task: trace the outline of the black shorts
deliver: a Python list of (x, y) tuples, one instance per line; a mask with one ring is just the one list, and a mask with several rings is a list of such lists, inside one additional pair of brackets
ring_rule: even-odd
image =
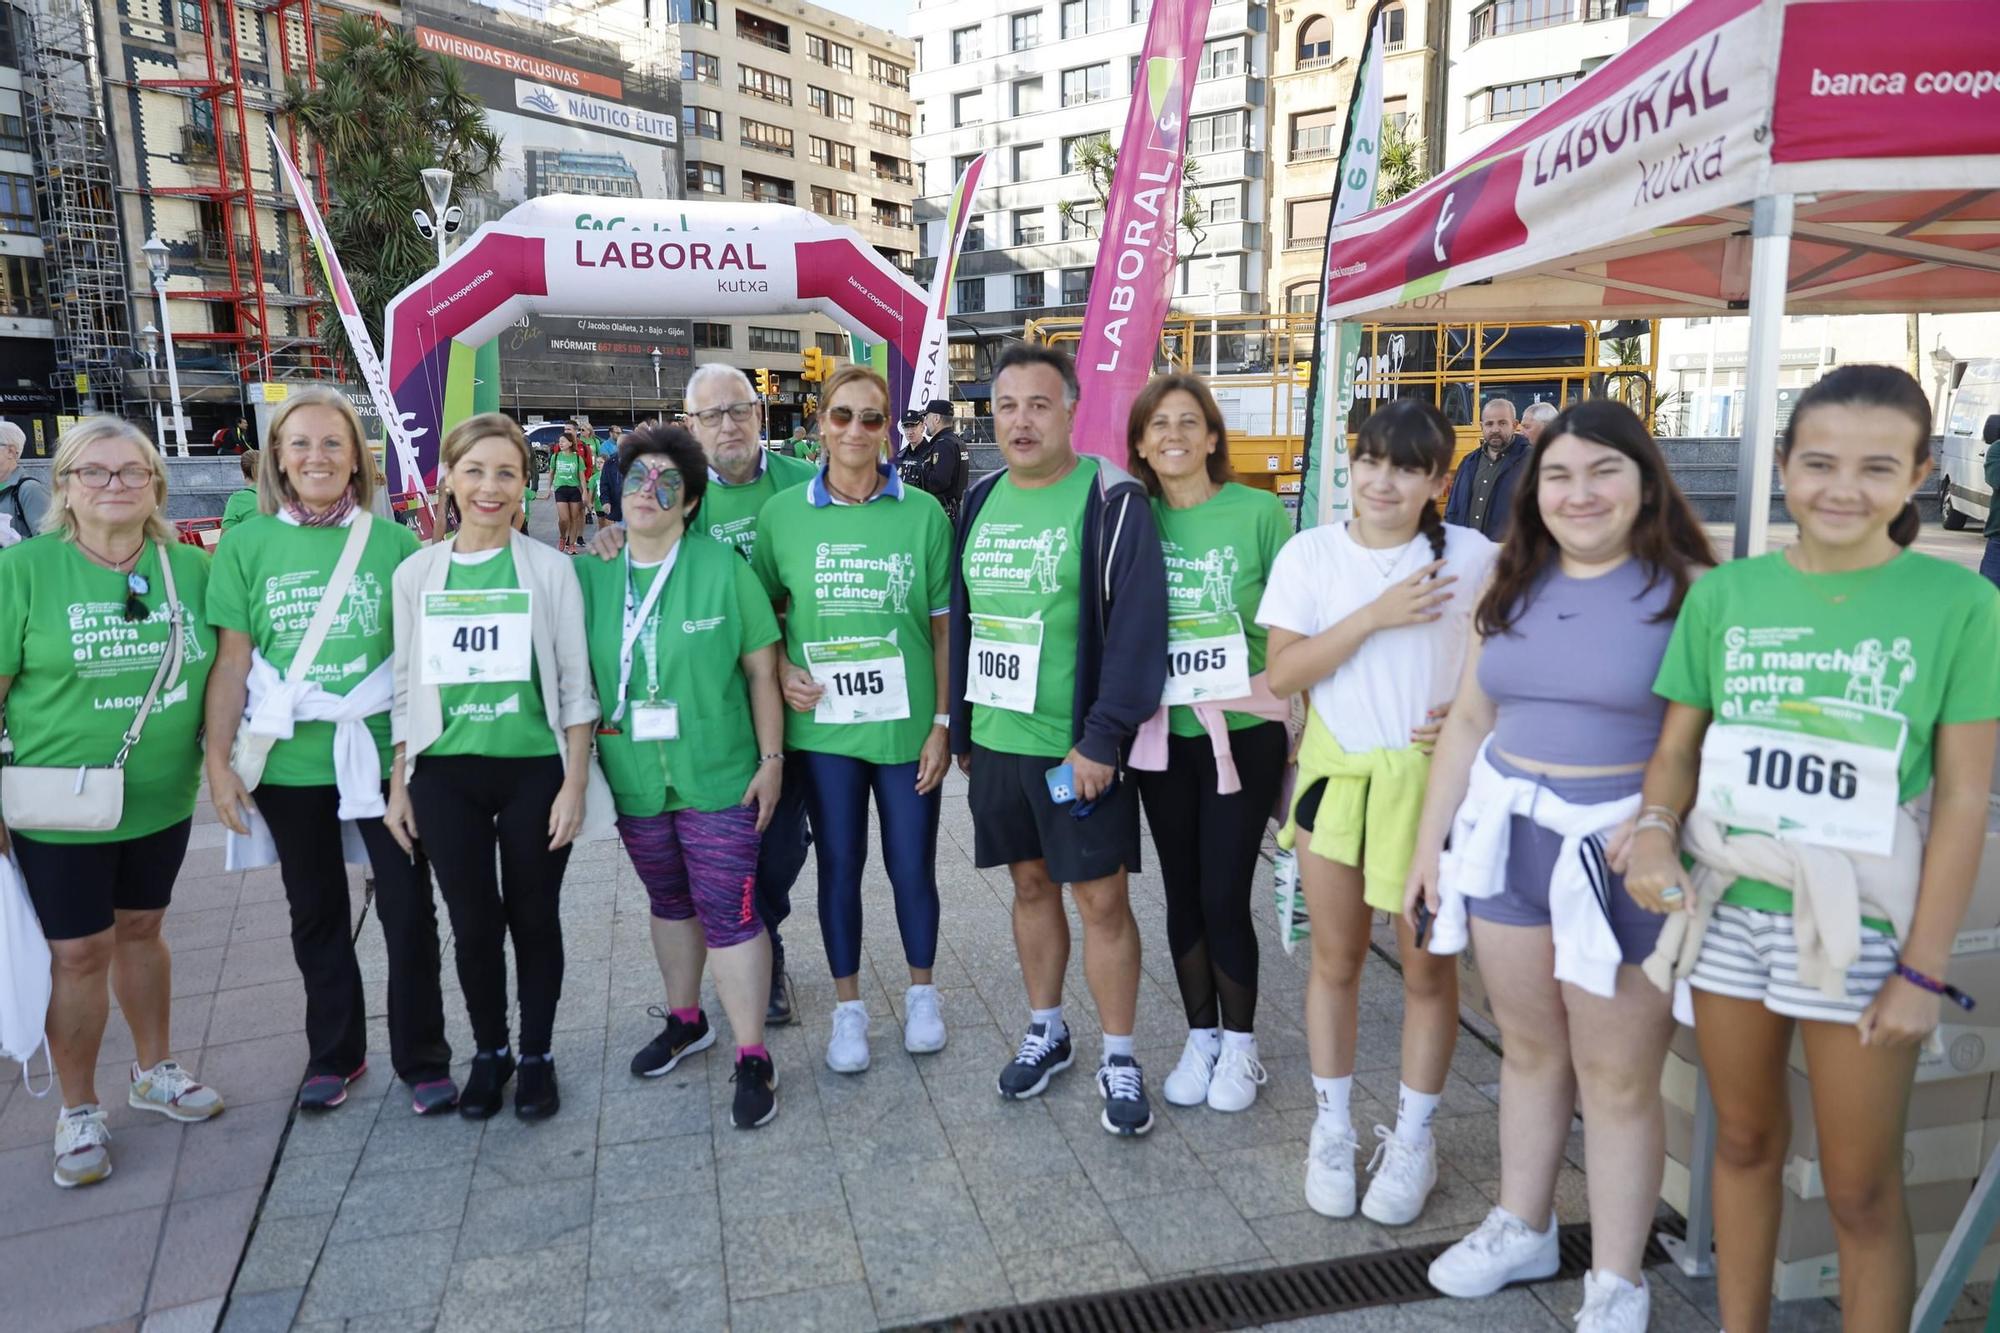
[(1045, 774), (1063, 760), (991, 751), (974, 745), (969, 800), (974, 826), (976, 867), (987, 868), (1041, 859), (1058, 884), (1100, 880), (1123, 869), (1136, 873), (1141, 869), (1137, 785), (1124, 775), (1110, 793), (1101, 796), (1093, 812), (1080, 820), (1071, 814), (1072, 806), (1055, 804), (1048, 791)]
[(557, 502), (582, 503), (583, 498), (582, 489), (576, 486), (559, 486), (554, 489), (553, 497)]
[(114, 927), (116, 911), (149, 911), (166, 909), (186, 853), (192, 822), (190, 817), (149, 835), (118, 841), (86, 843), (60, 843), (37, 840), (32, 834), (10, 829), (25, 883), (45, 936), (53, 940), (84, 938)]

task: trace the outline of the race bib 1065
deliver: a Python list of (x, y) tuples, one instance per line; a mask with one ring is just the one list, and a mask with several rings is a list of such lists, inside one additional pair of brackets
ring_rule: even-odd
[(1231, 612), (1171, 617), (1168, 622), (1168, 670), (1162, 702), (1169, 705), (1187, 705), (1225, 699), (1240, 699), (1250, 693), (1247, 643), (1240, 616)]

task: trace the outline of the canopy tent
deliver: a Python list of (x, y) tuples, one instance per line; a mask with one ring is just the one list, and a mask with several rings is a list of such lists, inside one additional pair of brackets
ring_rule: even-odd
[(1334, 226), (1325, 302), (1339, 319), (1440, 322), (1652, 318), (1748, 313), (1752, 320), (1743, 460), (1738, 479), (1737, 552), (1761, 549), (1767, 521), (1780, 315), (2000, 309), (2000, 6), (1993, 0), (1695, 0), (1488, 148), (1400, 200)]

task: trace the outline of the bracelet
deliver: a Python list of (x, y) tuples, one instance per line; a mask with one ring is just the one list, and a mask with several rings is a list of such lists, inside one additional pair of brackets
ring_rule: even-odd
[(1895, 969), (1896, 975), (1921, 989), (1948, 999), (1955, 1003), (1963, 1010), (1969, 1012), (1975, 1008), (1977, 1002), (1954, 986), (1913, 969), (1899, 961)]
[(1643, 807), (1640, 812), (1642, 824), (1646, 819), (1656, 819), (1670, 822), (1674, 830), (1678, 831), (1682, 827), (1683, 821), (1681, 815), (1670, 807), (1660, 804), (1650, 804)]
[(782, 752), (761, 754), (759, 763), (762, 764), (773, 762), (782, 762), (785, 757)]
[(1681, 831), (1678, 824), (1648, 813), (1635, 822), (1633, 833), (1650, 829), (1661, 831), (1677, 842)]
[(950, 717), (948, 713), (939, 713), (934, 715), (932, 722), (932, 726), (943, 726), (948, 728), (950, 724)]

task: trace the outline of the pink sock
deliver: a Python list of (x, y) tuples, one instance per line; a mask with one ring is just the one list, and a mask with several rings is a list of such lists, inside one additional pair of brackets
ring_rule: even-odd
[(754, 1056), (769, 1061), (771, 1056), (765, 1046), (761, 1044), (746, 1046), (739, 1045), (736, 1049), (736, 1058), (739, 1062), (747, 1056)]
[(671, 1016), (685, 1024), (694, 1025), (701, 1019), (701, 1009), (697, 1006), (686, 1008), (674, 1008), (670, 1010)]

